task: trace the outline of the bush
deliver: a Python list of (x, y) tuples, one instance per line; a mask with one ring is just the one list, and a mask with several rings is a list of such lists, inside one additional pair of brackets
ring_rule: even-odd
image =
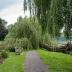
[(7, 46), (4, 41), (1, 41), (0, 44), (0, 51), (5, 50), (7, 50)]
[(1, 53), (2, 58), (7, 58), (8, 56), (7, 52), (3, 51)]
[(7, 49), (11, 52), (15, 52), (15, 47), (10, 47)]
[(16, 39), (16, 42), (15, 47), (23, 49), (22, 48), (25, 50), (25, 49), (29, 50), (27, 49), (32, 49), (32, 45), (28, 38), (23, 38), (19, 39)]
[(7, 38), (6, 37), (5, 42), (7, 46), (7, 49), (11, 52), (15, 52), (15, 43), (16, 39), (14, 38)]
[(7, 46), (4, 41), (1, 41), (0, 44), (0, 58), (7, 58), (8, 56), (6, 50), (7, 52)]

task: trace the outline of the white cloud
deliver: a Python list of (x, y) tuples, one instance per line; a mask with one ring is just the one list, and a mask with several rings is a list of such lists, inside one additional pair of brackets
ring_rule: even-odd
[[(8, 22), (8, 26), (10, 24), (13, 24), (15, 21), (16, 23), (17, 17), (21, 16), (24, 17), (25, 15), (23, 9), (23, 1), (21, 2), (16, 3), (18, 4), (14, 4), (10, 6), (7, 8), (1, 10), (0, 13), (0, 18), (4, 19)], [(26, 14), (26, 16), (29, 16), (29, 11), (27, 11)]]

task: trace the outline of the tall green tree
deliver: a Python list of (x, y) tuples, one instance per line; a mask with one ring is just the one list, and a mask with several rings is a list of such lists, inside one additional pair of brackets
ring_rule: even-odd
[[(9, 30), (9, 32), (5, 39), (6, 41), (14, 44), (14, 47), (16, 45), (15, 43), (17, 43), (18, 46), (19, 46), (19, 44), (22, 44), (20, 43), (21, 41), (23, 41), (23, 44), (22, 45), (24, 45), (24, 43), (25, 43), (25, 46), (27, 46), (27, 43), (29, 43), (28, 45), (30, 45), (31, 46), (32, 45), (32, 48), (36, 49), (35, 48), (38, 48), (39, 44), (40, 37), (41, 35), (40, 34), (42, 34), (40, 33), (41, 28), (37, 21), (34, 21), (33, 19), (30, 20), (30, 18), (27, 18), (25, 17), (24, 19), (19, 17), (17, 21), (13, 26), (10, 27), (10, 26), (8, 30)], [(14, 39), (14, 41), (12, 41)], [(18, 41), (16, 42), (16, 41)], [(29, 48), (31, 48), (29, 47)], [(14, 41), (15, 41), (15, 42)], [(20, 41), (20, 42), (19, 41)], [(26, 43), (25, 42), (26, 42)], [(23, 46), (24, 47), (24, 46)]]
[(4, 40), (5, 36), (7, 35), (8, 31), (5, 26), (6, 23), (8, 23), (4, 20), (0, 18), (0, 40)]
[(71, 0), (62, 0), (62, 11), (63, 23), (65, 28), (64, 32), (66, 39), (69, 39), (70, 34), (71, 30), (70, 15), (71, 15), (70, 12), (70, 8), (69, 4), (70, 6), (69, 1)]
[(51, 36), (56, 37), (54, 36), (59, 36), (60, 34), (61, 29), (64, 27), (65, 28), (64, 33), (66, 38), (69, 38), (70, 33), (72, 26), (72, 22), (71, 24), (72, 18), (72, 1), (70, 0), (24, 0), (24, 11), (29, 10), (32, 16), (33, 14), (36, 15), (38, 20), (41, 25), (43, 33), (44, 31), (45, 33), (47, 29), (48, 31), (51, 35)]

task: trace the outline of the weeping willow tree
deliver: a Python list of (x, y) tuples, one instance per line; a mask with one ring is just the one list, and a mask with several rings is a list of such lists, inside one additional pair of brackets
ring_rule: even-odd
[(71, 6), (72, 1), (70, 0), (51, 0), (50, 11), (49, 9), (48, 20), (48, 24), (47, 28), (48, 26), (48, 31), (51, 35), (52, 36), (54, 37), (59, 36), (61, 31), (64, 26), (64, 29), (65, 27), (64, 32), (66, 39), (69, 39), (70, 34), (71, 35), (72, 21), (71, 23), (72, 19), (72, 7), (71, 9), (72, 5)]
[(24, 0), (24, 11), (29, 10), (31, 15), (32, 17), (32, 15), (36, 15), (38, 20), (41, 25), (42, 29), (42, 33), (43, 32), (49, 31), (48, 32), (51, 36), (51, 37), (55, 38), (56, 36), (60, 36), (60, 33), (63, 27), (65, 28), (64, 31), (65, 36), (68, 40), (69, 38), (69, 36), (72, 35), (71, 31), (72, 27), (72, 0)]
[(33, 49), (31, 48), (36, 49), (39, 47), (39, 42), (41, 34), (40, 35), (41, 31), (41, 27), (38, 23), (38, 21), (35, 21), (34, 23), (33, 19), (29, 20), (31, 19), (26, 17), (24, 18), (19, 17), (17, 20), (17, 22), (12, 26), (11, 24), (11, 27), (9, 29), (8, 35), (6, 36), (5, 41), (9, 49), (10, 48), (14, 48), (14, 47), (18, 48), (29, 49)]
[(46, 29), (47, 25), (47, 17), (48, 11), (50, 7), (50, 1), (52, 0), (24, 0), (24, 11), (26, 11), (28, 9), (29, 10), (31, 15), (36, 15), (38, 19), (38, 20), (42, 27), (42, 29), (43, 33)]
[[(36, 15), (38, 20), (41, 25), (42, 29), (42, 32), (44, 32), (48, 31), (51, 35), (52, 36), (54, 37), (55, 36), (60, 34), (60, 30), (63, 26), (61, 22), (60, 21), (62, 20), (60, 19), (59, 21), (60, 15), (59, 11), (60, 13), (60, 9), (59, 9), (61, 5), (60, 4), (61, 1), (57, 0), (24, 0), (24, 11), (29, 10), (31, 15), (32, 17), (32, 15)], [(61, 23), (59, 23), (59, 22), (60, 22)]]

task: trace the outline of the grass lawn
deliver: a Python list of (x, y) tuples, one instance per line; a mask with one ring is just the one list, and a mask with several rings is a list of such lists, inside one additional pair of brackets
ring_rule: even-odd
[(66, 54), (54, 52), (51, 52), (43, 50), (39, 49), (41, 50), (38, 50), (38, 53), (45, 64), (47, 64), (50, 71), (51, 72), (72, 72), (72, 56)]
[(24, 54), (20, 55), (15, 55), (15, 53), (9, 53), (9, 57), (7, 58), (3, 64), (0, 64), (0, 72), (24, 72), (24, 67), (23, 69), (24, 65), (23, 67), (24, 61), (25, 56), (24, 58), (25, 55)]

